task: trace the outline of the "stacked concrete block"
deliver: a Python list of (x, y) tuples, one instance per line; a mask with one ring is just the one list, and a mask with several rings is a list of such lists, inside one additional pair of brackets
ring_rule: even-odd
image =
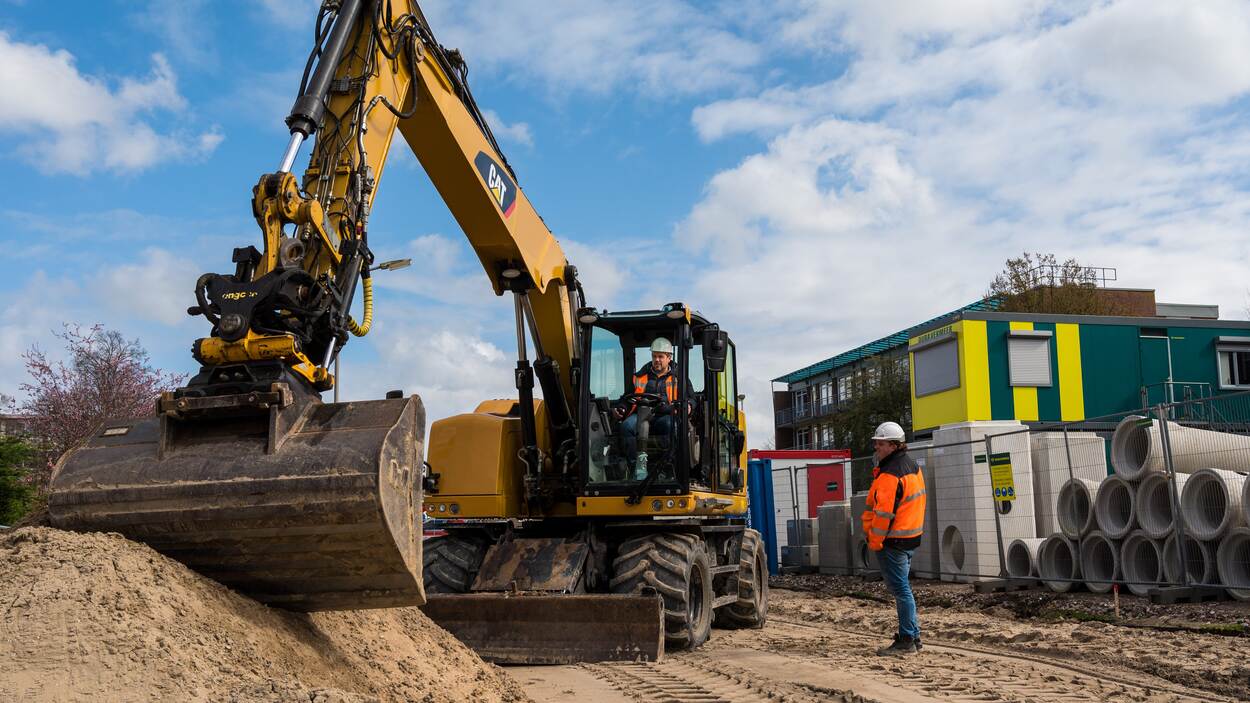
[(870, 575), (879, 571), (875, 553), (868, 549), (866, 538), (863, 532), (862, 515), (865, 510), (867, 498), (867, 491), (852, 494), (850, 504), (851, 508), (850, 515), (852, 529), (851, 550), (851, 574)]
[(851, 523), (850, 506), (848, 502), (832, 502), (821, 505), (818, 509), (819, 536), (818, 540), (819, 562), (819, 572), (827, 574), (845, 575), (851, 573)]
[(1060, 531), (1056, 508), (1058, 496), (1063, 485), (1072, 477), (1099, 482), (1108, 475), (1104, 439), (1093, 433), (1085, 432), (1069, 432), (1066, 436), (1061, 432), (1031, 433), (1031, 453), (1036, 535), (1050, 535)]
[(1014, 477), (1015, 500), (1006, 503), (1008, 511), (999, 515), (1003, 548), (1014, 539), (1030, 539), (1036, 536), (1032, 468), (1032, 451), (1028, 433), (1022, 424), (1006, 421), (981, 421), (945, 425), (935, 431), (930, 455), (934, 473), (939, 554), (943, 580), (967, 582), (998, 577), (1001, 572), (1000, 544), (995, 521), (995, 506), (985, 440), (986, 436), (999, 437), (991, 443), (993, 453), (1009, 453)]
[(909, 454), (921, 467), (926, 487), (926, 513), (922, 540), (913, 557), (912, 564), (912, 573), (915, 577), (937, 579), (940, 573), (940, 559), (936, 486), (936, 479), (928, 447), (924, 445), (912, 445), (909, 449)]
[(786, 566), (797, 567), (805, 570), (819, 567), (818, 522), (816, 518), (805, 518), (787, 521), (787, 545), (782, 548), (782, 564)]

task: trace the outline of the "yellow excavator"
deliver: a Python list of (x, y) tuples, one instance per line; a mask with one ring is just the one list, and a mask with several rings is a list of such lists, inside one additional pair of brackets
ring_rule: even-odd
[[(762, 626), (767, 611), (767, 568), (758, 533), (745, 526), (745, 431), (733, 344), (724, 330), (680, 302), (644, 311), (611, 312), (588, 306), (575, 268), (527, 199), (469, 91), (464, 59), (437, 43), (419, 7), (411, 0), (325, 0), (318, 12), (312, 49), (287, 124), (292, 134), (277, 170), (260, 178), (250, 203), (264, 243), (233, 250), (233, 273), (201, 275), (189, 314), (206, 318), (212, 332), (191, 347), (201, 370), (185, 385), (158, 398), (155, 418), (109, 421), (57, 463), (49, 499), (50, 519), (60, 529), (119, 531), (267, 604), (305, 611), (416, 605), (487, 658), (501, 662), (550, 663), (660, 657), (665, 646), (694, 647), (706, 640), (713, 622), (732, 627)], [(418, 159), (474, 248), (497, 296), (510, 295), (517, 323), (516, 399), (484, 401), (475, 411), (433, 422), (426, 452), (422, 401), (395, 391), (372, 401), (322, 402), (320, 395), (334, 387), (333, 363), (350, 337), (368, 334), (373, 318), (372, 271), (394, 263), (376, 264), (368, 238), (370, 213), (396, 129)], [(639, 384), (655, 343), (669, 350), (672, 391)], [(292, 170), (304, 141), (314, 141), (308, 166), (299, 180)], [(433, 519), (441, 534), (423, 540), (423, 522)], [(361, 320), (349, 314), (358, 291), (363, 299)]]

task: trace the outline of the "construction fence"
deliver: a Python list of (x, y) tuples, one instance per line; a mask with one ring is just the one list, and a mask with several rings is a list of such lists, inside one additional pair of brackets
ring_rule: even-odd
[[(1063, 424), (1026, 426), (1014, 421), (966, 422), (937, 429), (931, 442), (913, 443), (908, 451), (922, 465), (927, 489), (927, 513), (923, 541), (913, 558), (914, 577), (1017, 587), (1032, 584), (1060, 592), (1081, 588), (1100, 593), (1118, 589), (1162, 600), (1225, 596), (1250, 601), (1250, 391), (1161, 404), (1131, 412)], [(861, 523), (868, 483), (859, 479), (849, 500), (820, 505), (817, 519), (796, 519), (788, 531), (791, 545), (798, 539), (818, 554), (815, 565), (822, 573), (873, 575), (877, 570), (875, 554), (868, 549)], [(873, 457), (852, 459), (851, 473), (857, 477), (869, 475)]]

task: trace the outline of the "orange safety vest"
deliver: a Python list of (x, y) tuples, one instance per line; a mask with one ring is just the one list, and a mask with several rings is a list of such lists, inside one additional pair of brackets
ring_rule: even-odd
[[(670, 367), (669, 373), (665, 377), (656, 380), (663, 381), (667, 400), (671, 404), (677, 402), (678, 396), (678, 389), (677, 380)], [(645, 393), (649, 375), (648, 373), (644, 372), (633, 377), (635, 385), (634, 390), (635, 393)]]
[(903, 449), (887, 457), (874, 471), (874, 478), (867, 497), (865, 512), (861, 516), (864, 534), (869, 547), (873, 551), (880, 551), (889, 540), (890, 545), (903, 549), (913, 549), (919, 546), (922, 535), (926, 505), (926, 490), (923, 475), (919, 467)]

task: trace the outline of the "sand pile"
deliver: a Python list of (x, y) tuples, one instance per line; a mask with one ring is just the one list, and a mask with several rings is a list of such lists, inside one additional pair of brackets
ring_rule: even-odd
[(0, 700), (47, 701), (177, 700), (354, 703), (361, 701), (526, 701), (513, 680), (483, 661), (414, 608), (324, 613), (305, 615), (271, 609), (231, 591), (144, 546), (113, 534), (80, 534), (33, 526), (0, 535)]

